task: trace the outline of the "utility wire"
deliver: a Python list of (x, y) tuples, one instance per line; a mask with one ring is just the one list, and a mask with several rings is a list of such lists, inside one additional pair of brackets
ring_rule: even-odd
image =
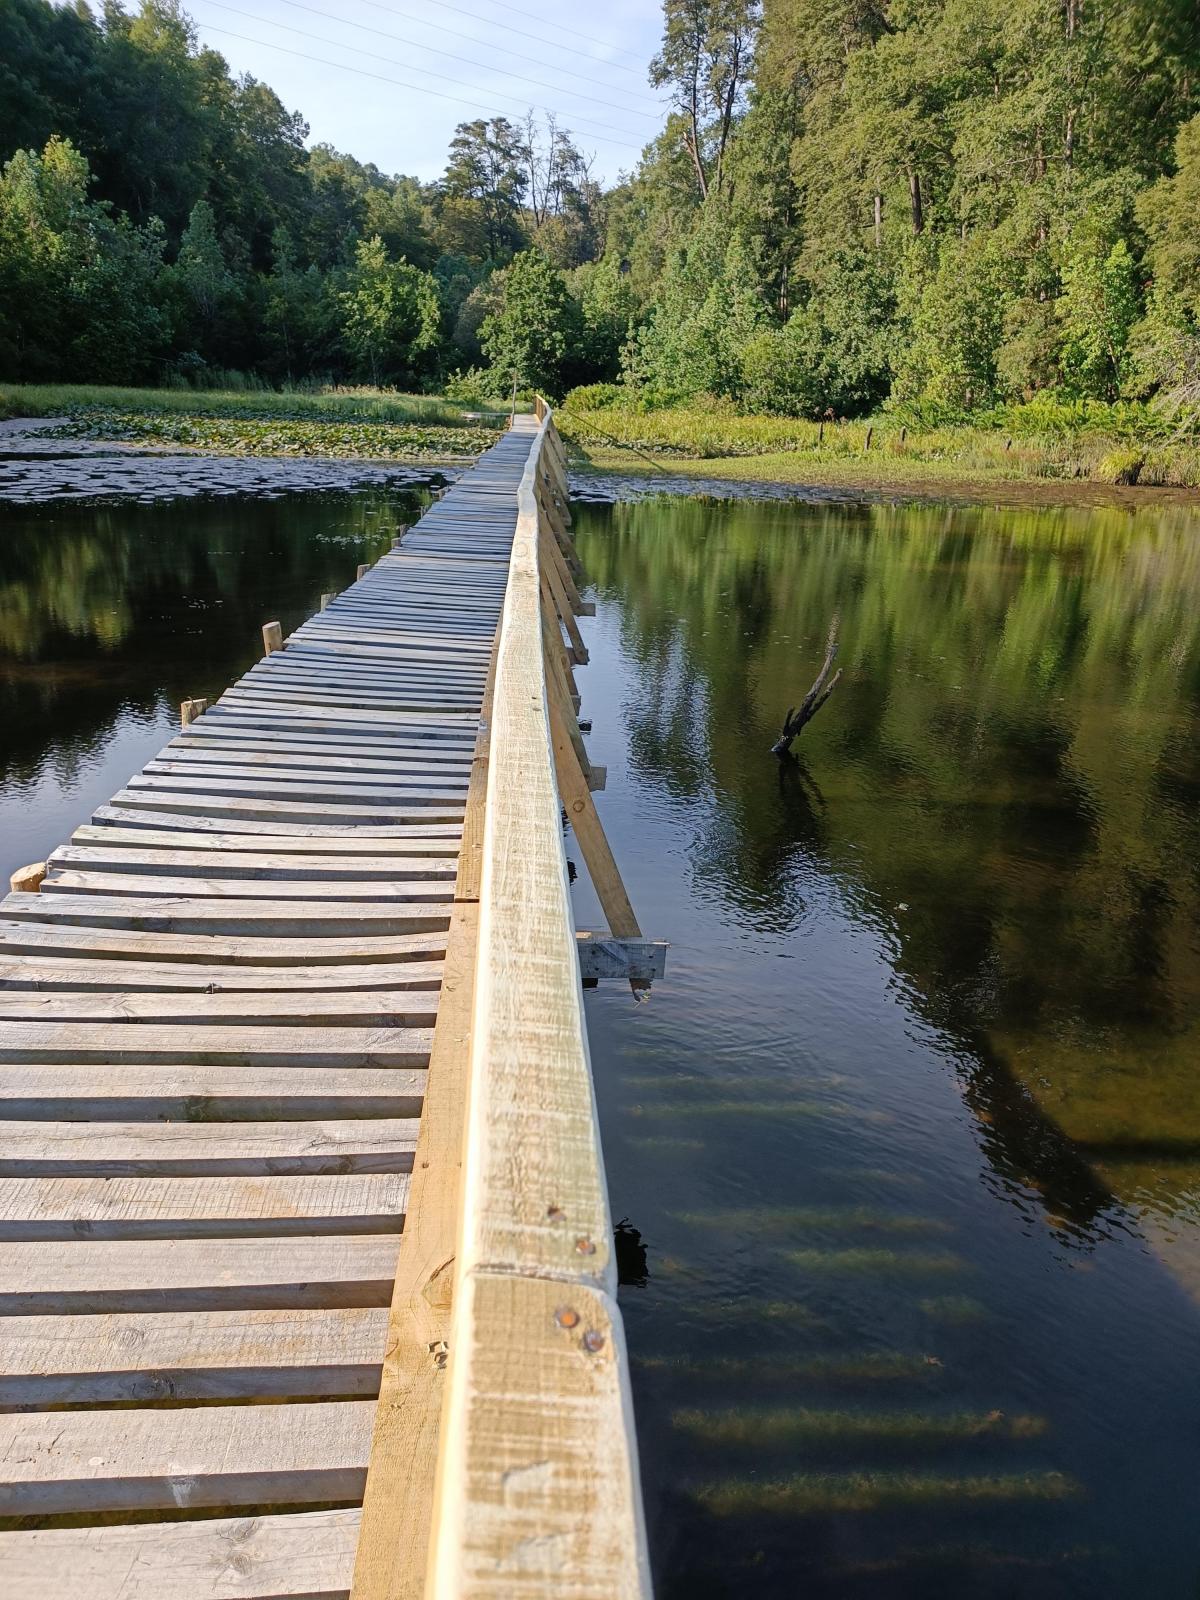
[[(464, 30), (431, 21), (426, 16), (418, 16), (378, 0), (359, 0), (359, 3), (386, 14), (402, 18), (460, 39), (525, 59), (521, 51), (497, 44)], [(600, 66), (611, 67), (639, 78), (644, 86), (647, 81), (645, 67), (634, 69), (616, 61), (604, 61), (587, 52), (576, 50), (551, 40), (538, 40), (541, 45), (580, 56), (594, 67)], [(595, 73), (588, 75), (562, 67), (555, 63), (544, 63), (556, 72), (562, 72), (589, 82), (596, 82)], [(497, 22), (479, 18), (485, 25), (529, 38), (537, 37), (513, 28), (503, 21)], [(631, 90), (620, 89), (615, 92), (635, 93)], [(474, 12), (461, 12), (466, 16), (475, 16)]]
[[(334, 61), (273, 42), (254, 38), (204, 22), (205, 31), (279, 52), (323, 66), (404, 88), (410, 92), (440, 99), (469, 107), (477, 113), (489, 109), (477, 100), (469, 100), (440, 91), (421, 87), (399, 79)], [(607, 139), (600, 136), (598, 142), (617, 148), (631, 150), (641, 153), (641, 148), (619, 140)], [(493, 114), (506, 116), (492, 107)], [(545, 107), (534, 107), (545, 112)], [(351, 48), (343, 45), (336, 48)]]
[[(493, 64), (466, 57), (384, 30), (334, 15), (307, 4), (302, 0), (282, 0), (282, 3), (333, 23), (354, 28), (387, 39), (489, 72), (502, 70), (506, 78), (546, 89), (556, 90), (557, 85), (506, 69), (497, 69)], [(661, 113), (623, 105), (575, 90), (569, 90), (573, 98), (598, 104), (610, 110), (614, 109), (654, 121), (660, 120)], [(224, 5), (222, 0), (209, 0), (223, 9), (237, 9)], [(262, 22), (269, 19), (256, 18)]]
[[(568, 45), (556, 44), (541, 34), (535, 34), (489, 18), (452, 3), (448, 0), (425, 0), (426, 4), (434, 5), (495, 27), (503, 27), (544, 47), (549, 44), (558, 49), (581, 55), (592, 61), (598, 59), (590, 52), (577, 50)], [(586, 40), (605, 49), (629, 56), (633, 60), (639, 59), (636, 53), (557, 23), (548, 22), (547, 25), (568, 33), (574, 37)], [(490, 0), (493, 4), (522, 17), (528, 18), (528, 13), (522, 8), (505, 4), (500, 0)], [(622, 70), (640, 75), (645, 72), (645, 64), (640, 64), (638, 68), (626, 67), (618, 62), (610, 62)]]

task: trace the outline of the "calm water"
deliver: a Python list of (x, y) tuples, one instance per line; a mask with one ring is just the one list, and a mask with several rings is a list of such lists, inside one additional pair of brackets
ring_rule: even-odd
[[(646, 932), (672, 940), (668, 978), (642, 1006), (615, 984), (587, 1001), (614, 1213), (640, 1232), (623, 1292), (659, 1599), (1187, 1597), (1200, 1595), (1200, 819), (1200, 517), (1184, 512), (1064, 512), (661, 501), (577, 511), (577, 535), (598, 603), (581, 683), (595, 759), (609, 766), (602, 812)], [(358, 497), (9, 514), (0, 541), (4, 868), (41, 856), (165, 739), (184, 695), (215, 692), (256, 656), (259, 623), (278, 614), (287, 627), (381, 547), (413, 501), (375, 490)], [(784, 711), (811, 682), (832, 614), (840, 614), (844, 679), (783, 770), (768, 753)], [(600, 925), (588, 885), (579, 883), (579, 923)]]

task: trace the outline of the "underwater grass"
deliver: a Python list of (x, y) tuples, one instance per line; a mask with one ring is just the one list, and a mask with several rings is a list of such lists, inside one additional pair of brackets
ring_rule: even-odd
[(813, 1273), (867, 1273), (871, 1272), (916, 1274), (961, 1272), (968, 1269), (968, 1263), (961, 1257), (951, 1252), (900, 1252), (888, 1249), (863, 1247), (840, 1250), (802, 1249), (783, 1251), (783, 1257), (792, 1265)]
[(1057, 1501), (1080, 1494), (1080, 1485), (1064, 1473), (1049, 1471), (985, 1475), (928, 1474), (898, 1471), (800, 1474), (779, 1480), (730, 1479), (696, 1488), (693, 1496), (713, 1514), (723, 1516), (768, 1513), (802, 1514), (870, 1511), (888, 1508), (916, 1508), (951, 1502), (1007, 1503), (1036, 1500)]
[(954, 1231), (953, 1225), (941, 1219), (911, 1214), (882, 1212), (862, 1206), (850, 1207), (752, 1208), (669, 1213), (674, 1219), (687, 1225), (708, 1228), (725, 1228), (751, 1232), (770, 1232), (792, 1229), (832, 1232), (864, 1231), (906, 1235), (948, 1234)]
[(793, 1441), (854, 1442), (864, 1440), (910, 1443), (966, 1440), (981, 1437), (1024, 1439), (1041, 1436), (1048, 1427), (1044, 1418), (1024, 1414), (1011, 1416), (1001, 1411), (938, 1413), (911, 1411), (870, 1412), (786, 1407), (708, 1411), (694, 1408), (680, 1409), (672, 1414), (672, 1426), (711, 1442), (727, 1444), (765, 1444)]
[(932, 1319), (953, 1326), (966, 1326), (986, 1320), (989, 1315), (985, 1305), (968, 1296), (949, 1295), (923, 1298), (917, 1303), (921, 1312)]
[(867, 1112), (857, 1107), (845, 1106), (822, 1101), (810, 1101), (793, 1099), (764, 1101), (722, 1099), (704, 1102), (672, 1101), (658, 1105), (635, 1104), (624, 1108), (627, 1115), (639, 1117), (668, 1116), (673, 1117), (742, 1116), (759, 1117), (854, 1117), (873, 1122), (887, 1117), (885, 1113)]
[(857, 1353), (801, 1356), (785, 1355), (759, 1355), (748, 1357), (714, 1357), (634, 1355), (630, 1360), (634, 1367), (648, 1371), (701, 1379), (737, 1379), (767, 1382), (812, 1379), (824, 1382), (864, 1382), (927, 1379), (942, 1367), (938, 1358), (927, 1354), (892, 1351), (866, 1351)]

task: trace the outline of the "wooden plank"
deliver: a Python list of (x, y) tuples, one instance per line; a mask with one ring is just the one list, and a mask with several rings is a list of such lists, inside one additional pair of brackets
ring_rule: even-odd
[(260, 899), (277, 904), (294, 900), (319, 901), (333, 900), (345, 904), (358, 902), (434, 906), (451, 901), (454, 890), (453, 882), (390, 881), (384, 878), (362, 881), (347, 877), (323, 880), (312, 876), (296, 880), (273, 878), (213, 878), (135, 873), (110, 869), (105, 871), (57, 870), (42, 890), (51, 894), (78, 893), (141, 897), (159, 895), (185, 898), (203, 896), (225, 901), (232, 899)]
[(264, 1238), (292, 1235), (398, 1233), (403, 1225), (409, 1182), (408, 1174), (330, 1174), (322, 1175), (201, 1178), (153, 1177), (0, 1178), (0, 1240), (172, 1239), (253, 1237)]
[(395, 1235), (332, 1236), (280, 1238), (265, 1246), (261, 1238), (225, 1239), (11, 1243), (0, 1254), (0, 1315), (66, 1315), (118, 1313), (387, 1306), (390, 1299), (399, 1240)]
[(145, 848), (119, 842), (112, 845), (68, 845), (58, 848), (49, 859), (57, 883), (71, 870), (88, 873), (98, 881), (101, 873), (153, 875), (154, 879), (179, 874), (209, 882), (219, 879), (249, 884), (287, 881), (292, 883), (345, 881), (374, 882), (390, 885), (453, 882), (457, 868), (453, 853), (448, 849), (437, 855), (393, 856), (356, 856), (348, 860), (349, 853), (308, 855), (271, 849), (245, 849), (220, 852), (153, 846)]
[(0, 1019), (56, 1022), (175, 1023), (184, 1018), (191, 1027), (222, 1023), (251, 1027), (301, 1024), (324, 1027), (343, 1026), (378, 1029), (432, 1029), (437, 1017), (437, 993), (415, 994), (299, 994), (284, 992), (261, 994), (206, 992), (181, 996), (171, 993), (23, 993), (0, 990)]
[(499, 1599), (567, 1594), (594, 1600), (647, 1600), (651, 1593), (625, 1351), (621, 1320), (613, 1298), (591, 1286), (495, 1273), (472, 1273), (459, 1289), (455, 1324), (487, 1333), (454, 1346), (448, 1426), (454, 1430), (440, 1498), (428, 1600)]
[(347, 829), (328, 835), (296, 830), (281, 831), (265, 846), (260, 833), (226, 832), (207, 822), (194, 833), (184, 829), (83, 825), (72, 835), (72, 845), (93, 845), (110, 852), (126, 846), (207, 853), (213, 859), (230, 852), (244, 851), (299, 858), (306, 856), (374, 856), (394, 861), (398, 872), (409, 864), (451, 854), (461, 833), (461, 824), (422, 826), (380, 834), (368, 829)]
[(235, 821), (238, 828), (251, 821), (275, 823), (330, 825), (334, 824), (385, 825), (400, 822), (461, 822), (462, 799), (437, 804), (411, 800), (392, 805), (313, 800), (253, 799), (242, 796), (216, 793), (198, 781), (192, 791), (164, 792), (134, 787), (116, 792), (112, 803), (126, 815), (140, 813), (162, 826), (158, 814), (204, 815), (222, 819), (224, 827)]
[(297, 1122), (167, 1123), (121, 1122), (86, 1124), (69, 1122), (0, 1120), (0, 1177), (42, 1176), (197, 1176), (411, 1171), (417, 1132), (417, 1119), (364, 1118)]
[(145, 897), (57, 893), (32, 895), (9, 895), (0, 906), (1, 926), (29, 924), (181, 934), (187, 933), (268, 936), (279, 938), (328, 937), (366, 933), (372, 936), (443, 933), (448, 925), (449, 907), (401, 901), (390, 903), (367, 902), (352, 904), (302, 899), (283, 904), (276, 900), (200, 897)]
[[(480, 907), (480, 941), (472, 1024), (463, 1221), (456, 1261), (450, 1367), (441, 1439), (428, 1593), (430, 1600), (463, 1600), (520, 1593), (529, 1600), (568, 1593), (601, 1597), (647, 1596), (649, 1581), (627, 1369), (615, 1296), (615, 1269), (555, 781), (543, 658), (535, 447), (523, 476), (497, 663)], [(360, 1587), (355, 1600), (377, 1600), (387, 1589)], [(537, 440), (542, 445), (551, 424), (548, 410)]]
[(430, 1029), (293, 1026), (256, 1027), (215, 1024), (199, 1029), (195, 1025), (7, 1020), (0, 1023), (0, 1063), (56, 1062), (61, 1063), (122, 1063), (183, 1061), (195, 1066), (211, 1065), (226, 1068), (356, 1069), (425, 1067), (433, 1037)]
[(287, 968), (286, 985), (293, 983), (293, 964), (336, 966), (340, 964), (359, 966), (376, 960), (394, 962), (445, 954), (445, 934), (413, 934), (400, 936), (308, 939), (297, 937), (283, 942), (277, 937), (226, 937), (214, 934), (151, 933), (23, 922), (0, 917), (0, 958), (6, 953), (100, 955), (113, 959), (140, 959)]
[(0, 1415), (0, 1511), (9, 1516), (271, 1504), (308, 1504), (357, 1498), (362, 1489), (373, 1406), (368, 1400), (314, 1404), (31, 1413)]
[(199, 1066), (185, 1056), (176, 1064), (0, 1064), (0, 1116), (15, 1120), (59, 1122), (284, 1122), (354, 1118), (419, 1118), (427, 1076), (423, 1070), (370, 1067), (313, 1072), (295, 1064), (276, 1067)]
[[(181, 811), (178, 815), (117, 805), (98, 807), (92, 818), (93, 829), (110, 823), (123, 831), (142, 830), (162, 834), (174, 827), (194, 837), (208, 832), (223, 836), (270, 835), (272, 850), (286, 849), (288, 839), (304, 842), (296, 847), (310, 851), (353, 850), (367, 851), (369, 846), (426, 842), (444, 847), (446, 841), (455, 839), (461, 834), (461, 820), (411, 822), (398, 824), (334, 823), (293, 822), (274, 816), (269, 821), (253, 816), (221, 817)], [(71, 837), (78, 842), (96, 835), (82, 827)]]
[(240, 1311), (0, 1318), (0, 1408), (102, 1403), (333, 1396), (376, 1396), (388, 1319), (382, 1308), (340, 1308), (302, 1311)]
[(442, 959), (404, 958), (401, 965), (385, 959), (358, 965), (352, 958), (344, 964), (285, 966), (223, 965), (218, 957), (188, 960), (99, 959), (92, 950), (74, 953), (13, 955), (0, 948), (0, 991), (28, 991), (133, 994), (157, 990), (169, 995), (198, 997), (209, 992), (271, 996), (271, 1006), (282, 987), (303, 997), (318, 994), (388, 993), (433, 994), (441, 987)]
[(358, 1531), (360, 1512), (357, 1508), (281, 1515), (0, 1532), (0, 1560), (13, 1596), (26, 1600), (346, 1600)]

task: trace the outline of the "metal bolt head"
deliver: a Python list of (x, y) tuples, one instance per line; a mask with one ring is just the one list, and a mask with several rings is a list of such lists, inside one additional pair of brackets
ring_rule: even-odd
[(577, 1311), (569, 1307), (560, 1307), (555, 1313), (555, 1320), (557, 1325), (565, 1329), (574, 1329), (579, 1323), (580, 1317)]
[(591, 1353), (598, 1353), (605, 1345), (605, 1335), (598, 1330), (588, 1329), (583, 1336), (582, 1342), (585, 1349)]
[(596, 1247), (594, 1242), (586, 1236), (581, 1236), (575, 1240), (575, 1248), (576, 1252), (582, 1255), (591, 1255), (596, 1253)]
[(565, 1211), (558, 1205), (552, 1204), (547, 1207), (547, 1218), (552, 1222), (559, 1222), (565, 1219)]

